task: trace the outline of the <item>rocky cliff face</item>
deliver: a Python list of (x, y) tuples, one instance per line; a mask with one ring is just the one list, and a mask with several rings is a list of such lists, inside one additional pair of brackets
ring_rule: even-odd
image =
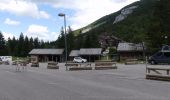
[(114, 24), (123, 20), (130, 14), (132, 13), (134, 9), (138, 7), (139, 6), (131, 6), (133, 7), (126, 8), (122, 10), (121, 11), (120, 15), (118, 15), (115, 19), (113, 23)]

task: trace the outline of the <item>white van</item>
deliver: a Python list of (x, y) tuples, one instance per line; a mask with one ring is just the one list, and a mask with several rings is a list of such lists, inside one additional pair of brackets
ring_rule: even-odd
[(7, 62), (12, 62), (12, 56), (0, 56), (0, 61)]

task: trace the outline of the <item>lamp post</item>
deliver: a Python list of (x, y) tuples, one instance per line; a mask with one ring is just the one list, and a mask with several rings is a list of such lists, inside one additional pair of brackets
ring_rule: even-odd
[(65, 56), (66, 62), (65, 67), (66, 65), (66, 70), (68, 70), (67, 65), (67, 40), (66, 27), (66, 15), (63, 13), (59, 13), (58, 16), (63, 17), (64, 17), (64, 23), (65, 35), (64, 34), (65, 38)]

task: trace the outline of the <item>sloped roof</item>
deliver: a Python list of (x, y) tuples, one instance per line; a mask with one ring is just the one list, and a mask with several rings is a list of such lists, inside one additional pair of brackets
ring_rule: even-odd
[(118, 46), (117, 51), (143, 51), (143, 47), (142, 44), (126, 43), (119, 43)]
[(79, 54), (80, 55), (101, 55), (102, 53), (102, 48), (81, 48)]
[(79, 50), (72, 50), (69, 55), (70, 57), (74, 57), (79, 56)]
[(29, 54), (32, 55), (59, 55), (63, 54), (64, 50), (65, 49), (34, 49), (30, 51)]

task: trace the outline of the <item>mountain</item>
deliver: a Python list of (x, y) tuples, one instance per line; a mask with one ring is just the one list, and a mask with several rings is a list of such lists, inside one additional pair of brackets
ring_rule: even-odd
[(151, 51), (152, 52), (157, 51), (162, 44), (166, 44), (170, 43), (169, 35), (170, 29), (170, 1), (168, 0), (141, 0), (127, 6), (123, 8), (117, 12), (107, 15), (99, 19), (87, 26), (77, 30), (73, 32), (73, 33), (75, 37), (74, 41), (72, 43), (76, 44), (76, 45), (73, 49), (93, 47), (101, 47), (101, 45), (99, 42), (99, 37), (104, 34), (110, 35), (111, 36), (115, 36), (120, 39), (124, 41), (138, 43), (145, 42), (145, 43)]

